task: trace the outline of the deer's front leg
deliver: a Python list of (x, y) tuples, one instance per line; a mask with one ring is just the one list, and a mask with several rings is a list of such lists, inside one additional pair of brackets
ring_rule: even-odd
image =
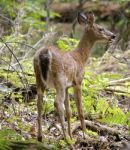
[(60, 87), (61, 88), (57, 89), (56, 93), (57, 91), (55, 100), (54, 104), (58, 113), (60, 122), (61, 124), (62, 129), (65, 140), (66, 139), (65, 124), (64, 109), (65, 109), (64, 105), (65, 95), (65, 90)]
[(78, 112), (79, 120), (80, 118), (81, 125), (83, 132), (84, 132), (86, 128), (85, 125), (84, 116), (82, 102), (82, 94), (81, 85), (75, 85), (74, 90), (75, 97), (76, 99), (76, 104)]
[(71, 126), (70, 125), (71, 111), (70, 103), (68, 93), (68, 89), (66, 89), (65, 98), (65, 100), (64, 105), (65, 103), (66, 116), (68, 123), (68, 132), (71, 139), (72, 139)]
[(38, 136), (37, 134), (38, 141), (40, 141), (41, 143), (42, 139), (42, 114), (43, 100), (43, 92), (41, 88), (38, 88), (37, 91), (38, 96), (37, 103), (38, 117), (37, 119), (38, 123)]

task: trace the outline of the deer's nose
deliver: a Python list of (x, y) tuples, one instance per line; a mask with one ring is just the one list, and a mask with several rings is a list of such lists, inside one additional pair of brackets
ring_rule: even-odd
[(115, 39), (116, 35), (113, 34), (112, 37), (112, 39)]

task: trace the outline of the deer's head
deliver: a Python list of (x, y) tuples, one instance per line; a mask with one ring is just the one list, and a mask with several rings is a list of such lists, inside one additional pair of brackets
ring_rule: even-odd
[(84, 26), (85, 28), (85, 32), (89, 33), (90, 38), (94, 38), (92, 39), (96, 41), (99, 40), (100, 40), (112, 42), (115, 38), (116, 37), (115, 34), (114, 34), (101, 26), (95, 23), (95, 18), (93, 13), (89, 13), (86, 15), (82, 13), (78, 13), (78, 18), (77, 18), (80, 25)]

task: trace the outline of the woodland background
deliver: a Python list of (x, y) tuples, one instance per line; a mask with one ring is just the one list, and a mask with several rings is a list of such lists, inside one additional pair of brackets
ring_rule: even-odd
[(45, 125), (43, 123), (43, 134), (45, 135), (43, 143), (38, 143), (36, 138), (37, 132), (37, 127), (36, 88), (33, 67), (33, 57), (37, 49), (43, 46), (54, 45), (58, 47), (62, 51), (68, 51), (73, 49), (77, 44), (83, 32), (82, 31), (76, 20), (77, 12), (80, 11), (87, 12), (91, 11), (95, 14), (96, 22), (102, 25), (116, 34), (118, 38), (116, 42), (109, 47), (108, 44), (96, 44), (86, 67), (85, 77), (82, 85), (84, 109), (87, 129), (86, 128), (87, 139), (83, 141), (82, 132), (79, 126), (72, 88), (69, 93), (73, 114), (71, 121), (74, 139), (69, 143), (74, 145), (75, 149), (96, 150), (115, 150), (119, 149), (126, 150), (130, 150), (130, 138), (129, 134), (130, 122), (130, 43), (130, 0), (0, 0), (0, 150), (15, 149), (70, 149), (70, 147), (61, 137), (60, 126), (57, 119), (57, 115), (53, 106), (55, 94), (55, 91), (51, 90), (47, 90), (45, 94), (45, 103), (43, 111), (44, 113), (43, 118)]

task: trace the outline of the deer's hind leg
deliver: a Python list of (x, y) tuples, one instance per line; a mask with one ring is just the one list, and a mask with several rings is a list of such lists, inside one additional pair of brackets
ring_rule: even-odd
[(43, 103), (43, 94), (45, 90), (45, 86), (44, 83), (43, 83), (41, 78), (39, 66), (36, 65), (38, 64), (34, 64), (34, 68), (36, 79), (37, 93), (37, 103), (38, 117), (37, 115), (38, 130), (37, 137), (38, 141), (40, 141), (41, 143), (42, 139), (42, 117)]
[(38, 141), (40, 141), (41, 143), (42, 139), (42, 119), (43, 105), (43, 93), (45, 89), (46, 88), (40, 87), (38, 87), (37, 90), (37, 94), (38, 96), (37, 101), (37, 105), (38, 115), (37, 119), (38, 123), (38, 136), (37, 134)]
[(71, 127), (70, 123), (71, 113), (72, 115), (71, 110), (70, 103), (68, 93), (68, 89), (66, 89), (65, 98), (65, 100), (64, 105), (65, 103), (66, 116), (68, 124), (68, 133), (71, 139), (72, 139)]
[(57, 86), (56, 91), (56, 96), (54, 104), (58, 113), (60, 124), (61, 122), (61, 125), (64, 137), (66, 140), (66, 136), (65, 121), (65, 117), (64, 113), (65, 107), (64, 108), (65, 95), (65, 88), (61, 86)]

